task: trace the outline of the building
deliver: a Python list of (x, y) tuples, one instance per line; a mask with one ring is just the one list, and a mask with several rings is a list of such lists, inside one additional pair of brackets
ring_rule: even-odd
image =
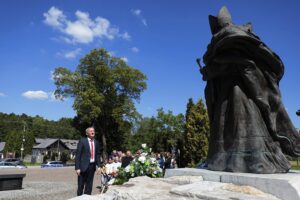
[[(24, 162), (41, 163), (44, 161), (44, 157), (47, 156), (47, 160), (51, 160), (54, 156), (56, 160), (60, 160), (62, 153), (64, 152), (68, 154), (72, 160), (75, 159), (75, 158), (77, 147), (79, 140), (60, 139), (56, 138), (35, 138), (35, 143), (32, 149), (32, 154), (30, 155), (25, 155), (24, 158)], [(6, 153), (4, 152), (5, 142), (0, 142), (0, 160), (6, 157), (10, 157), (14, 158), (14, 155), (9, 156), (7, 152)]]
[(0, 142), (0, 160), (4, 158), (4, 154), (5, 142)]
[[(73, 154), (74, 150), (69, 148), (72, 147), (73, 143), (69, 143), (65, 144), (63, 141), (62, 139), (54, 138), (43, 138), (45, 139), (39, 138), (35, 138), (35, 144), (32, 149), (31, 162), (34, 163), (41, 163), (44, 161), (44, 157), (47, 156), (48, 161), (49, 160), (53, 159), (54, 156), (56, 161), (60, 159), (62, 153), (67, 151), (68, 152)], [(68, 141), (69, 140), (64, 140), (64, 141)]]
[(77, 147), (79, 140), (73, 140), (65, 139), (61, 139), (62, 142), (67, 146), (69, 150), (70, 156), (71, 159), (75, 159), (75, 158)]

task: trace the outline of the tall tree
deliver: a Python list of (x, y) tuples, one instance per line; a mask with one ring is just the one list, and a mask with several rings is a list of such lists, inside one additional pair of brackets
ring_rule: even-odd
[[(62, 99), (69, 97), (74, 97), (73, 107), (77, 113), (77, 124), (94, 125), (100, 134), (104, 149), (104, 153), (116, 147), (121, 148), (127, 131), (129, 132), (132, 120), (138, 115), (133, 102), (140, 99), (140, 95), (146, 88), (146, 77), (142, 72), (127, 65), (122, 59), (110, 56), (105, 49), (94, 49), (81, 60), (76, 70), (72, 73), (69, 69), (62, 67), (56, 68), (54, 72), (54, 79), (57, 87), (55, 94), (57, 98)], [(108, 136), (110, 140), (107, 141)]]
[(202, 160), (206, 159), (208, 150), (209, 128), (209, 122), (207, 110), (204, 104), (202, 99), (200, 99), (195, 106), (191, 98), (187, 105), (186, 118), (184, 138), (184, 159), (185, 165), (192, 167)]
[[(21, 155), (21, 151), (22, 143), (23, 143), (23, 156), (25, 156), (27, 154), (31, 154), (33, 145), (34, 145), (35, 141), (34, 135), (32, 131), (28, 130), (25, 131), (21, 130), (11, 130), (6, 134), (5, 141), (6, 142), (4, 152), (14, 152), (16, 157), (18, 157)], [(25, 139), (23, 142), (23, 137)]]
[(16, 153), (15, 154), (15, 156), (18, 157), (20, 156), (20, 152), (22, 139), (21, 133), (19, 131), (11, 130), (13, 131), (8, 131), (10, 132), (6, 135), (5, 140), (6, 142), (4, 152)]
[(173, 150), (178, 149), (178, 143), (183, 139), (184, 125), (184, 115), (182, 114), (175, 115), (170, 111), (166, 112), (161, 108), (157, 110), (157, 115), (150, 118), (146, 117), (139, 122), (139, 126), (136, 133), (132, 137), (133, 141), (135, 141), (132, 146), (133, 149), (139, 148), (141, 143), (147, 143), (148, 147), (152, 147), (153, 151), (157, 152), (164, 151), (169, 151)]
[(169, 151), (178, 148), (177, 143), (183, 138), (184, 128), (184, 115), (182, 114), (174, 115), (172, 111), (164, 112), (162, 108), (160, 108), (159, 110), (158, 108), (157, 118), (159, 125), (159, 129), (158, 129), (160, 133), (159, 136), (161, 139), (162, 144), (164, 150)]

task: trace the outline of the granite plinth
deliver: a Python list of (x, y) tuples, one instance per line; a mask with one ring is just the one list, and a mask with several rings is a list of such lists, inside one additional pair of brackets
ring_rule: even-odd
[(9, 190), (11, 190), (22, 189), (22, 185), (23, 179), (26, 175), (27, 174), (2, 174), (4, 175), (0, 175), (0, 191)]
[(176, 176), (202, 176), (204, 181), (208, 181), (226, 183), (231, 183), (237, 185), (242, 185), (251, 186), (256, 188), (266, 193), (272, 194), (278, 198), (286, 200), (300, 200), (300, 171), (292, 171), (288, 173), (282, 174), (261, 174), (239, 173), (232, 173), (228, 172), (212, 171), (204, 169), (184, 168), (178, 169), (167, 169), (165, 174), (165, 178)]

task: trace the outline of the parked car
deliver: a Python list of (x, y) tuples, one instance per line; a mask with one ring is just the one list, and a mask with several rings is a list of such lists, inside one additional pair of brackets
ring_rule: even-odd
[(60, 167), (64, 167), (64, 165), (62, 161), (49, 161), (41, 165), (41, 168), (49, 168)]
[(0, 162), (0, 169), (23, 169), (27, 168), (26, 166), (22, 165), (18, 165), (8, 162)]
[(21, 159), (17, 158), (5, 158), (5, 160), (4, 158), (2, 162), (11, 163), (17, 165), (22, 165), (23, 163)]

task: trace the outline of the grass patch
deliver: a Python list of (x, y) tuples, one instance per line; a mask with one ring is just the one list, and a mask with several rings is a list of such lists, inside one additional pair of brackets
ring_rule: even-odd
[(38, 163), (32, 163), (28, 162), (24, 162), (22, 163), (26, 166), (40, 166), (42, 164)]
[(300, 166), (292, 166), (291, 169), (294, 170), (300, 170)]

